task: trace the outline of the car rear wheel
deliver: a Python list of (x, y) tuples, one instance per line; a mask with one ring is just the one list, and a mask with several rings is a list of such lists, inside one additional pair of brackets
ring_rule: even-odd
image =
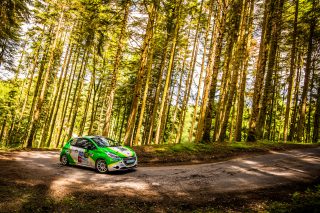
[(60, 160), (61, 164), (65, 166), (69, 164), (68, 160), (67, 155), (63, 154), (65, 155), (62, 155)]
[(102, 159), (98, 159), (96, 162), (96, 170), (100, 173), (106, 173), (108, 170), (107, 166), (106, 161)]

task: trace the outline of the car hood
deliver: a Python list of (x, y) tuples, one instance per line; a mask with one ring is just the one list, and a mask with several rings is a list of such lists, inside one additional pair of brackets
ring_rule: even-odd
[(126, 147), (121, 146), (117, 146), (115, 147), (107, 147), (103, 148), (104, 151), (112, 153), (118, 155), (120, 157), (131, 157), (135, 156), (135, 152), (130, 149)]

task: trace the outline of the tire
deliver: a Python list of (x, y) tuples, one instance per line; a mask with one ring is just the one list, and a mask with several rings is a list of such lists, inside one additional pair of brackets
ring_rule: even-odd
[(106, 173), (108, 172), (108, 168), (105, 160), (101, 159), (98, 159), (96, 162), (95, 167), (97, 172), (100, 173)]
[(68, 158), (66, 154), (65, 154), (61, 156), (60, 161), (63, 166), (69, 165), (69, 163)]

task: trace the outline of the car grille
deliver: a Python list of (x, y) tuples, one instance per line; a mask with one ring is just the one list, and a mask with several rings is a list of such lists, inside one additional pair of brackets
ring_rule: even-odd
[(134, 165), (136, 161), (136, 157), (130, 157), (128, 158), (124, 158), (123, 160), (124, 164), (128, 166), (133, 165)]

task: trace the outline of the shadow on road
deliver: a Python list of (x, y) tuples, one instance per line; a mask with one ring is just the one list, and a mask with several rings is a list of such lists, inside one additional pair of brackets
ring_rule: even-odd
[[(161, 167), (140, 167), (135, 170), (118, 171), (105, 174), (98, 174), (93, 169), (75, 166), (62, 167), (59, 163), (59, 157), (57, 152), (43, 151), (0, 153), (0, 212), (10, 212), (14, 211), (31, 212), (66, 211), (71, 212), (102, 211), (106, 209), (118, 212), (127, 211), (141, 212), (168, 211), (175, 210), (180, 211), (205, 210), (218, 207), (224, 210), (242, 208), (249, 208), (252, 203), (267, 199), (286, 199), (289, 192), (293, 192), (315, 181), (319, 181), (320, 149), (311, 149), (309, 150), (295, 150), (283, 153), (279, 152), (248, 158), (232, 160), (218, 163)], [(279, 193), (283, 198), (275, 194)]]

